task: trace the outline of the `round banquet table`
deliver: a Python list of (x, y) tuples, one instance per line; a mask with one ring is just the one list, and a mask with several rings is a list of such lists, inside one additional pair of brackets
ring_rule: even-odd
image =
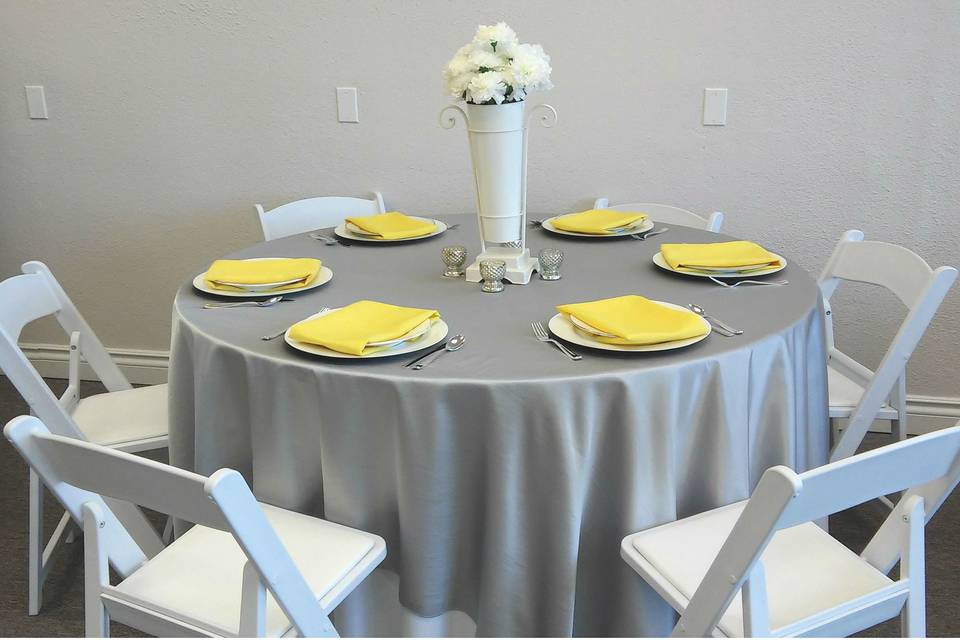
[[(662, 271), (650, 261), (663, 242), (709, 242), (730, 238), (679, 226), (652, 240), (571, 238), (534, 228), (526, 239), (533, 252), (548, 246), (563, 248), (562, 280), (507, 287), (501, 294), (482, 294), (479, 285), (442, 277), (441, 246), (463, 243), (474, 256), (479, 245), (474, 217), (459, 216), (463, 226), (431, 239), (396, 244), (328, 246), (303, 234), (255, 245), (228, 257), (318, 257), (335, 272), (332, 282), (269, 308), (202, 310), (211, 297), (186, 285), (176, 294), (170, 375), (170, 462), (206, 475), (224, 466), (241, 471), (260, 500), (379, 534), (387, 541), (387, 559), (337, 610), (334, 620), (343, 635), (476, 633), (483, 636), (668, 635), (675, 620), (671, 609), (619, 557), (619, 543), (629, 533), (748, 497), (765, 468), (783, 463), (799, 472), (826, 462), (829, 439), (824, 336), (818, 287), (805, 271), (791, 263), (777, 277), (789, 278), (788, 286), (725, 289), (707, 280)], [(621, 354), (573, 346), (584, 358), (576, 363), (532, 336), (531, 320), (548, 321), (557, 305), (631, 293), (678, 304), (696, 303), (745, 332), (734, 338), (714, 333), (701, 342), (677, 351)], [(327, 307), (339, 307), (361, 299), (439, 310), (452, 332), (466, 335), (466, 346), (418, 372), (401, 367), (412, 355), (361, 361), (332, 360), (297, 352), (282, 340), (259, 339)]]

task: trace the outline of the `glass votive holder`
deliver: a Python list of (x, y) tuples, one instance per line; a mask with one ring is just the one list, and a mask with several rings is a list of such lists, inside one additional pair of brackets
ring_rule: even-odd
[(480, 274), (483, 279), (481, 290), (487, 293), (498, 293), (504, 290), (503, 280), (506, 273), (506, 263), (502, 260), (482, 260), (479, 266)]
[(466, 261), (467, 255), (467, 251), (465, 247), (460, 245), (442, 247), (441, 257), (446, 267), (442, 275), (449, 278), (458, 278), (464, 275), (463, 265)]
[(550, 248), (546, 248), (539, 251), (538, 257), (539, 263), (539, 276), (542, 280), (551, 281), (562, 279), (559, 269), (564, 257), (563, 253), (560, 249)]

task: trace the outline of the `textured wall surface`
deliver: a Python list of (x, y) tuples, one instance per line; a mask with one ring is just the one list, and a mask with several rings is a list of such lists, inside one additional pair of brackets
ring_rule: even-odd
[[(299, 197), (383, 190), (389, 207), (426, 214), (471, 211), (473, 198), (465, 135), (438, 128), (442, 66), (479, 23), (506, 19), (525, 41), (540, 42), (553, 57), (555, 90), (532, 97), (555, 104), (562, 118), (558, 129), (533, 132), (528, 202), (531, 211), (566, 211), (586, 206), (597, 196), (671, 203), (701, 211), (727, 211), (727, 230), (785, 251), (806, 268), (817, 273), (843, 229), (858, 226), (871, 238), (904, 243), (935, 265), (960, 263), (960, 115), (960, 7), (955, 0), (908, 3), (822, 0), (804, 2), (730, 1), (467, 2), (362, 0), (352, 2), (262, 1), (2, 0), (0, 18), (0, 275), (14, 274), (24, 259), (47, 260), (109, 347), (167, 349), (171, 302), (175, 289), (214, 258), (258, 240), (253, 202), (273, 206)], [(919, 349), (912, 366), (911, 393), (960, 397), (960, 292), (954, 290)], [(892, 298), (863, 287), (839, 294), (840, 346), (874, 366), (903, 312)], [(730, 88), (728, 127), (702, 127), (700, 115), (703, 87)], [(361, 124), (336, 123), (335, 86), (359, 86)], [(45, 85), (51, 119), (32, 122), (26, 115), (23, 84)], [(35, 342), (60, 342), (61, 337), (46, 324), (24, 335)]]

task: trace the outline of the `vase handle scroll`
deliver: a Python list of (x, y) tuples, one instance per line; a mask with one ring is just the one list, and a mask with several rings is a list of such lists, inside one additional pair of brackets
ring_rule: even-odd
[(532, 106), (527, 113), (527, 119), (528, 127), (531, 120), (535, 117), (541, 126), (546, 128), (550, 128), (557, 124), (558, 120), (558, 115), (556, 109), (550, 105), (542, 103)]
[(469, 127), (469, 118), (463, 109), (456, 105), (448, 105), (439, 113), (439, 123), (442, 128), (448, 130), (454, 128), (456, 124), (456, 116), (452, 113), (447, 112), (455, 111), (459, 113), (466, 126)]

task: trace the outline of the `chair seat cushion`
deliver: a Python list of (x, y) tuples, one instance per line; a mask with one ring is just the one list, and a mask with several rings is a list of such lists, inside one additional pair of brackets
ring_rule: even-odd
[[(767, 588), (770, 627), (772, 631), (824, 610), (891, 585), (891, 580), (813, 523), (806, 523), (776, 532), (762, 556)], [(672, 604), (682, 612), (695, 592), (746, 505), (744, 501), (634, 534), (624, 541), (625, 554), (631, 548), (655, 569), (656, 576), (643, 576), (654, 583), (664, 581), (680, 594), (681, 602)], [(744, 636), (741, 597), (737, 594), (718, 624), (720, 631), (729, 638)]]
[(91, 442), (111, 447), (135, 445), (138, 441), (168, 436), (168, 384), (160, 384), (121, 391), (98, 394), (81, 399), (72, 416), (81, 430)]
[[(195, 625), (218, 635), (237, 635), (239, 630), (243, 568), (247, 558), (230, 533), (195, 525), (111, 591), (134, 603)], [(260, 504), (267, 518), (311, 589), (319, 601), (360, 564), (380, 539), (374, 535), (309, 516), (267, 505)], [(266, 614), (266, 632), (268, 636), (278, 636), (290, 629), (291, 623), (268, 591)], [(373, 567), (383, 558), (381, 554), (364, 561)]]
[[(833, 367), (828, 365), (828, 385), (830, 412), (830, 418), (837, 418), (849, 417), (862, 398), (864, 391), (862, 386)], [(898, 418), (898, 411), (885, 402), (875, 418), (885, 420), (893, 420)]]

